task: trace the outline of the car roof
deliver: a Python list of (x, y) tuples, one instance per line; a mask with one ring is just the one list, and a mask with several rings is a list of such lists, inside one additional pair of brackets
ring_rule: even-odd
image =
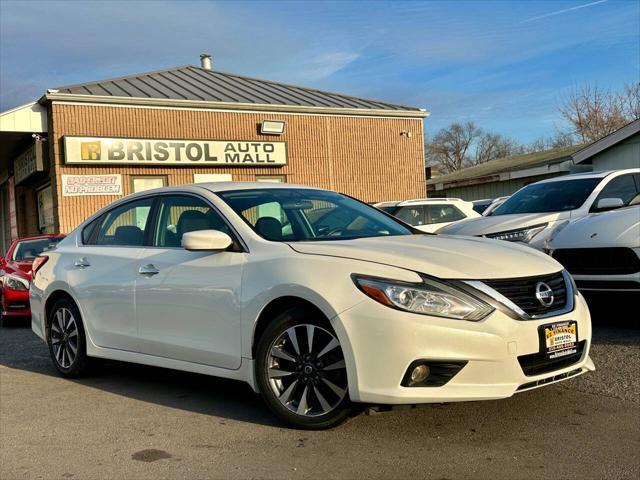
[(413, 199), (404, 201), (399, 204), (399, 206), (403, 206), (417, 204), (425, 204), (435, 202), (441, 203), (454, 202), (466, 203), (465, 201), (459, 198), (424, 198), (420, 199)]
[(548, 183), (562, 181), (570, 181), (568, 180), (591, 178), (601, 179), (614, 174), (636, 173), (640, 173), (640, 168), (633, 168), (629, 169), (615, 170), (597, 171), (593, 171), (576, 173), (547, 179), (535, 183), (537, 184)]
[(323, 189), (306, 185), (302, 185), (278, 182), (208, 182), (204, 183), (198, 183), (193, 185), (204, 188), (212, 192), (220, 192), (236, 190), (267, 189), (280, 189), (287, 188), (319, 190), (323, 190)]

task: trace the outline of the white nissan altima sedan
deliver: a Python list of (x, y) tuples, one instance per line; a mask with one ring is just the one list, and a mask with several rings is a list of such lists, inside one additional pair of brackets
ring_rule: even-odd
[(34, 263), (34, 277), (30, 291), (33, 331), (47, 342), (55, 366), (65, 378), (86, 374), (94, 357), (114, 359), (247, 381), (280, 419), (300, 428), (329, 428), (348, 417), (350, 403), (409, 404), (502, 398), (595, 369), (588, 355), (591, 335), (590, 312), (562, 265), (535, 249), (493, 240), (425, 234), (364, 203), (338, 193), (308, 187), (258, 183), (211, 183), (158, 189), (125, 197), (95, 214)]

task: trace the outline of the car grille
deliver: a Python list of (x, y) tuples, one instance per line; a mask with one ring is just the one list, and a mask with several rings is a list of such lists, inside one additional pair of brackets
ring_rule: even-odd
[[(567, 288), (562, 271), (555, 274), (542, 276), (524, 278), (493, 280), (488, 280), (482, 281), (487, 285), (495, 290), (508, 299), (530, 316), (540, 316), (564, 308), (567, 302)], [(552, 304), (548, 306), (543, 305), (536, 297), (536, 285), (540, 282), (546, 283), (552, 290), (554, 298)]]
[(523, 371), (526, 376), (533, 376), (551, 372), (565, 368), (579, 362), (582, 357), (586, 344), (586, 340), (581, 340), (577, 346), (576, 353), (554, 359), (547, 359), (545, 354), (540, 352), (532, 354), (519, 356), (518, 360)]
[(559, 249), (554, 251), (552, 255), (554, 259), (561, 263), (571, 274), (582, 275), (604, 275), (629, 274), (640, 272), (640, 259), (631, 248), (585, 248), (583, 249)]

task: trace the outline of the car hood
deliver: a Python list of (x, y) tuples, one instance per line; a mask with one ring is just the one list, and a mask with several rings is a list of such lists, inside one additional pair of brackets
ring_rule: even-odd
[(441, 235), (410, 235), (377, 237), (349, 240), (301, 242), (289, 243), (290, 247), (297, 252), (304, 254), (322, 255), (359, 260), (394, 266), (446, 279), (469, 279), (474, 280), (485, 279), (508, 278), (542, 275), (559, 272), (563, 267), (550, 257), (531, 248), (507, 242), (474, 237), (456, 237)]
[(524, 228), (545, 223), (551, 223), (570, 218), (570, 211), (563, 212), (541, 213), (523, 214), (495, 215), (484, 217), (465, 219), (442, 228), (437, 232), (445, 234), (477, 236)]
[(571, 223), (558, 232), (550, 243), (550, 249), (567, 248), (632, 247), (640, 248), (640, 205), (612, 211), (592, 214)]

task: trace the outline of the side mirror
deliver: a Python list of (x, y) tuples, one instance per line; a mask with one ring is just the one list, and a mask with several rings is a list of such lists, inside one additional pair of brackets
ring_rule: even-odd
[(619, 208), (624, 206), (623, 200), (619, 198), (602, 198), (597, 202), (596, 206), (596, 210), (599, 211), (609, 210)]
[(232, 245), (233, 241), (229, 235), (221, 231), (215, 230), (199, 230), (185, 233), (182, 238), (182, 245), (184, 249), (191, 251), (218, 251), (225, 250)]

